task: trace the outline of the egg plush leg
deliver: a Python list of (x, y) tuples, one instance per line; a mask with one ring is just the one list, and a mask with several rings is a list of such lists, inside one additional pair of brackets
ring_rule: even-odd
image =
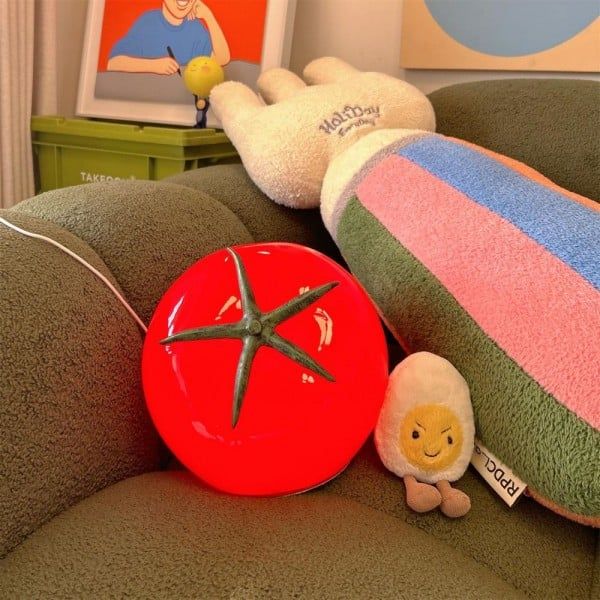
[(403, 478), (406, 489), (406, 500), (409, 507), (417, 512), (421, 513), (430, 511), (440, 506), (442, 499), (440, 492), (434, 486), (416, 481), (415, 476), (407, 475)]
[(440, 481), (435, 484), (441, 496), (441, 504), (440, 508), (443, 514), (452, 518), (462, 517), (468, 513), (471, 507), (470, 499), (468, 495), (461, 491), (452, 487), (448, 481)]

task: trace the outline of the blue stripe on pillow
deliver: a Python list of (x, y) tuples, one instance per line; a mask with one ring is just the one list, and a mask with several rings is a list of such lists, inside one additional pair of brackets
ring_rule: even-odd
[(440, 136), (434, 135), (419, 140), (398, 150), (397, 154), (405, 157), (510, 222), (572, 268), (595, 287), (600, 290), (600, 212), (596, 212), (572, 199), (533, 181), (484, 154)]

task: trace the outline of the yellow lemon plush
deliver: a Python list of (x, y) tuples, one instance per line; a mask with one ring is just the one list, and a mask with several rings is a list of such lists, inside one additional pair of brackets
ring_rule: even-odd
[(188, 64), (183, 73), (184, 82), (188, 90), (193, 94), (201, 98), (208, 98), (213, 87), (224, 81), (224, 72), (221, 66), (212, 58), (208, 56), (199, 56), (192, 59)]
[(419, 352), (409, 356), (396, 367), (391, 374), (386, 395), (375, 432), (375, 441), (380, 458), (388, 469), (404, 479), (408, 506), (419, 512), (426, 512), (439, 506), (444, 514), (451, 517), (463, 516), (470, 508), (470, 500), (466, 494), (449, 485), (461, 477), (468, 466), (474, 447), (474, 421), (468, 385), (459, 372), (446, 359), (427, 352)]

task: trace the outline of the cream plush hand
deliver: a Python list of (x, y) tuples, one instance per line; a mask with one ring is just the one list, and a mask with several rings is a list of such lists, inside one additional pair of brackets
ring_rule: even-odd
[(307, 83), (291, 72), (280, 68), (268, 70), (259, 77), (258, 86), (264, 102), (248, 87), (238, 82), (227, 82), (215, 87), (210, 96), (211, 106), (240, 155), (249, 175), (265, 194), (278, 203), (297, 208), (308, 208), (319, 206), (322, 185), (328, 166), (333, 159), (368, 134), (381, 129), (421, 129), (433, 131), (435, 127), (434, 111), (428, 100), (419, 90), (403, 81), (381, 73), (359, 71), (339, 59), (327, 57), (309, 63), (302, 74)]

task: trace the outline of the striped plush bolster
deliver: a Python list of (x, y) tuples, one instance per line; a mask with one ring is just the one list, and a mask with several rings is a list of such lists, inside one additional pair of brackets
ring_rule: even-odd
[(521, 164), (460, 141), (425, 133), (389, 147), (354, 177), (352, 188), (340, 196), (333, 233), (345, 259), (375, 300), (388, 324), (410, 351), (430, 350), (450, 359), (471, 385), (478, 434), (486, 445), (516, 471), (540, 495), (585, 522), (600, 523), (600, 330), (600, 213), (595, 203), (563, 190)]

